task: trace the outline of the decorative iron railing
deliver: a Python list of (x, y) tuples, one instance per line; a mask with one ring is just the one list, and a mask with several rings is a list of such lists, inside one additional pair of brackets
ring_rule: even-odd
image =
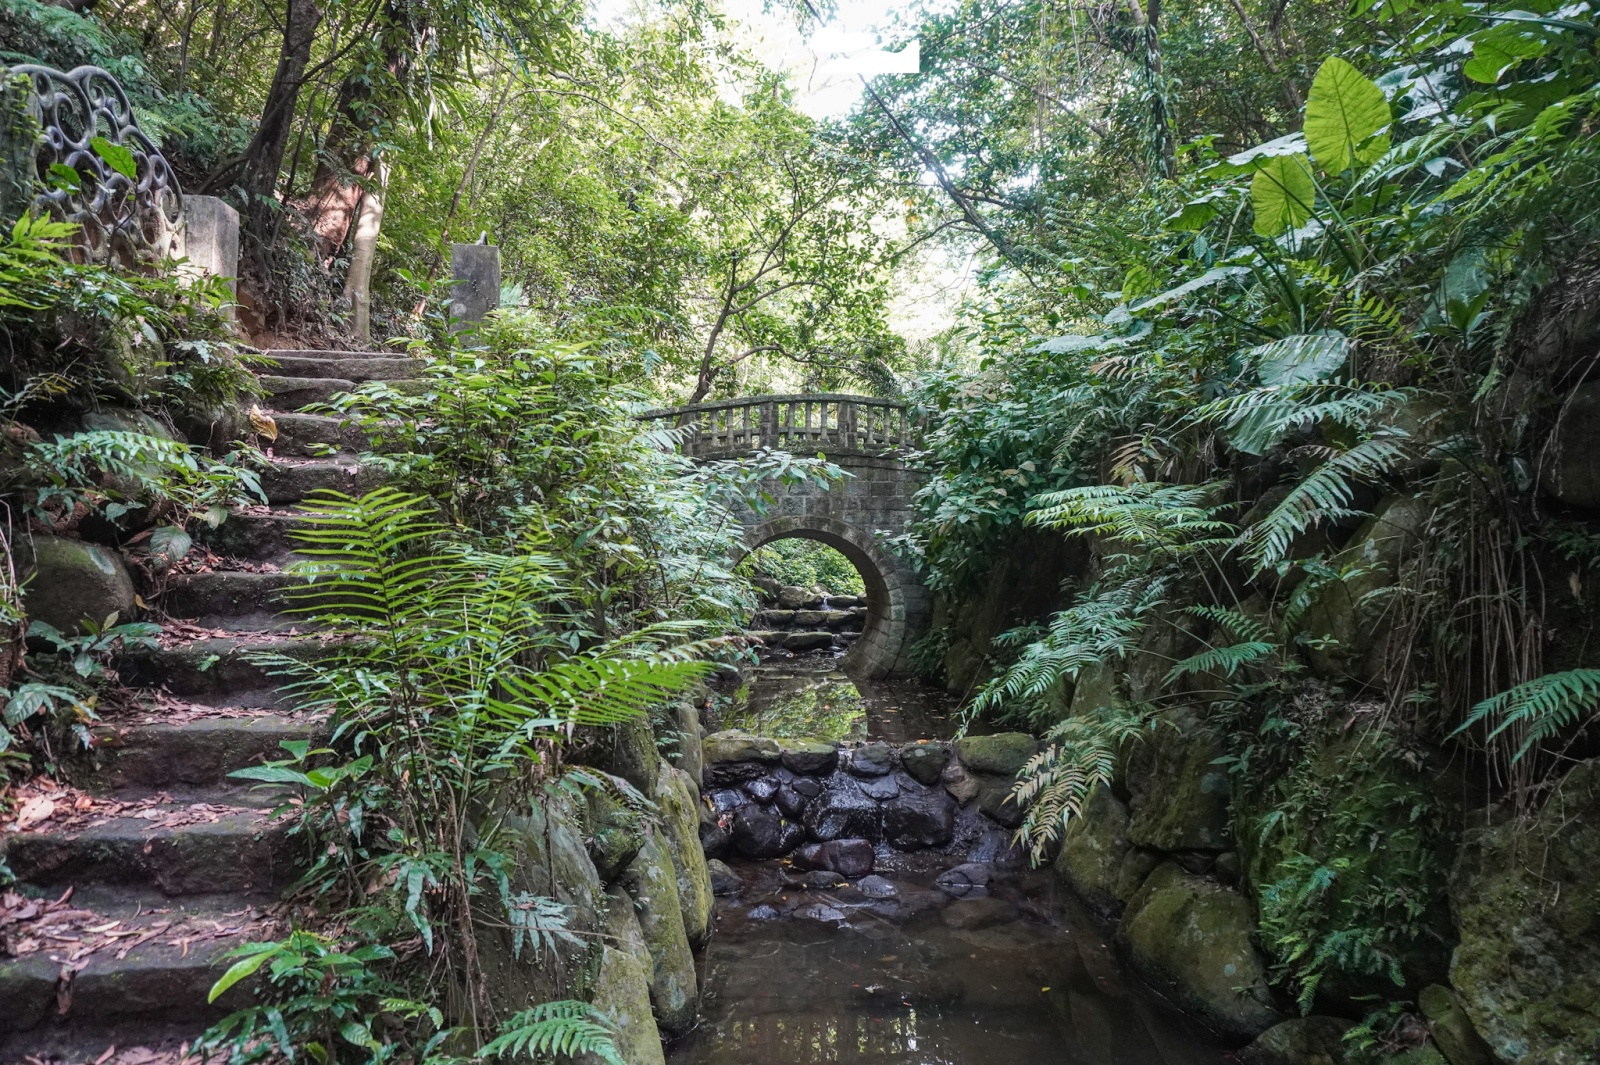
[(37, 153), (37, 172), (44, 189), (34, 198), (36, 208), (81, 227), (80, 247), (90, 260), (128, 264), (169, 255), (182, 207), (181, 191), (171, 166), (147, 134), (140, 127), (126, 92), (107, 70), (87, 65), (65, 72), (39, 65), (16, 65), (7, 73), (27, 75), (33, 83), (32, 111), (42, 128), (42, 142)]
[(905, 402), (843, 394), (805, 394), (749, 397), (653, 411), (643, 416), (646, 420), (661, 421), (684, 430), (679, 447), (684, 455), (699, 458), (733, 456), (762, 448), (803, 452), (883, 454), (910, 447), (913, 442)]

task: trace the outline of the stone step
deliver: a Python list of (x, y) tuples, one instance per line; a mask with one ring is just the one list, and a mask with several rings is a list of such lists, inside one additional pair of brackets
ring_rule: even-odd
[[(358, 383), (348, 378), (327, 378), (262, 375), (258, 378), (267, 394), (272, 411), (296, 411), (312, 404), (326, 403), (339, 393), (353, 391)], [(410, 395), (420, 395), (435, 384), (431, 381), (411, 379), (387, 381), (395, 391)]]
[(197, 812), (192, 798), (157, 802), (148, 808), (156, 817), (117, 816), (85, 828), (9, 832), (0, 837), (0, 855), (19, 882), (41, 889), (94, 884), (153, 888), (169, 896), (227, 893), (264, 893), (282, 889), (294, 880), (303, 845), (289, 836), (291, 817), (272, 818), (267, 811), (212, 803), (207, 810)]
[(418, 361), (406, 356), (388, 357), (350, 353), (338, 358), (330, 358), (323, 355), (285, 354), (273, 355), (277, 363), (277, 374), (286, 378), (319, 379), (341, 379), (360, 383), (368, 381), (393, 381), (417, 378), (421, 367)]
[(246, 716), (223, 716), (165, 722), (151, 722), (123, 725), (110, 721), (95, 726), (92, 734), (103, 761), (88, 782), (101, 789), (138, 787), (152, 788), (237, 786), (228, 773), (288, 756), (282, 746), (285, 741), (309, 741), (315, 747), (327, 738), (327, 722), (314, 718), (262, 714)]
[(346, 452), (358, 452), (369, 448), (369, 439), (364, 431), (338, 417), (297, 413), (284, 413), (273, 416), (279, 434), (271, 446), (275, 455), (291, 457), (320, 457), (328, 446)]
[(298, 503), (316, 490), (330, 489), (356, 497), (381, 485), (385, 479), (383, 470), (375, 465), (364, 465), (354, 456), (345, 455), (322, 459), (294, 460), (276, 460), (261, 472), (261, 484), (270, 504), (278, 506)]
[(134, 687), (161, 688), (180, 698), (191, 699), (220, 707), (239, 706), (274, 708), (285, 704), (277, 689), (286, 681), (250, 658), (256, 652), (276, 653), (298, 660), (313, 660), (328, 652), (328, 645), (315, 637), (243, 636), (199, 639), (173, 647), (128, 650), (117, 657), (115, 666), (121, 681)]
[[(190, 1022), (197, 1029), (247, 1002), (250, 982), (242, 982), (209, 1005), (208, 990), (228, 967), (223, 955), (240, 944), (279, 935), (279, 926), (249, 899), (230, 895), (174, 900), (134, 893), (106, 904), (82, 903), (83, 891), (64, 901), (54, 891), (48, 897), (28, 900), (40, 914), (13, 929), (19, 940), (32, 938), (37, 947), (17, 957), (0, 960), (0, 1033), (9, 1033), (2, 1060), (27, 1060), (27, 1052), (61, 1044), (65, 1035), (80, 1037), (86, 1029), (115, 1025)], [(81, 966), (64, 982), (63, 971), (68, 965)], [(89, 1043), (90, 1061), (104, 1047)]]
[(250, 572), (221, 570), (210, 572), (180, 575), (170, 579), (157, 604), (166, 615), (173, 618), (200, 619), (264, 618), (269, 624), (278, 620), (274, 616), (283, 603), (279, 593), (292, 585), (305, 583), (304, 579), (282, 572)]
[(411, 357), (404, 352), (388, 351), (359, 351), (324, 349), (269, 349), (262, 352), (268, 357), (275, 360), (302, 358), (325, 360), (356, 360), (374, 358), (396, 359)]
[(294, 529), (305, 526), (305, 515), (292, 510), (266, 511), (233, 511), (221, 525), (214, 529), (200, 527), (198, 539), (213, 552), (223, 557), (281, 564), (298, 545), (293, 536)]

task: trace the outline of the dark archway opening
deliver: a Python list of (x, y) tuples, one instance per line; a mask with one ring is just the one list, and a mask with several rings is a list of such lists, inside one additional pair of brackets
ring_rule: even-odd
[(773, 538), (747, 553), (737, 569), (757, 587), (760, 604), (746, 627), (763, 641), (763, 657), (785, 659), (800, 657), (832, 661), (844, 657), (866, 630), (871, 608), (866, 576), (842, 551), (819, 538), (797, 534)]

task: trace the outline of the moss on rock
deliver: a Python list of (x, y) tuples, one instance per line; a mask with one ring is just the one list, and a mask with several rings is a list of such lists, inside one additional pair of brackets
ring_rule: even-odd
[(1055, 872), (1090, 908), (1103, 915), (1113, 915), (1120, 912), (1132, 893), (1123, 894), (1122, 868), (1130, 847), (1127, 835), (1129, 816), (1126, 808), (1107, 787), (1098, 787), (1091, 796), (1079, 816), (1070, 821), (1062, 837), (1061, 849), (1054, 864)]
[(678, 769), (664, 768), (654, 798), (660, 813), (661, 826), (676, 873), (679, 900), (686, 936), (691, 947), (699, 949), (710, 937), (712, 913), (714, 903), (710, 872), (699, 839), (699, 809), (688, 773)]
[(1267, 985), (1265, 963), (1251, 941), (1255, 921), (1249, 902), (1238, 893), (1189, 873), (1169, 861), (1155, 870), (1129, 904), (1117, 934), (1135, 968), (1153, 984), (1170, 995), (1174, 1002), (1223, 1032), (1240, 1037), (1256, 1036), (1280, 1020)]
[[(604, 939), (599, 963), (590, 998), (591, 1003), (608, 1017), (615, 1031), (615, 1044), (621, 1058), (630, 1065), (665, 1065), (662, 1041), (651, 1009), (649, 956), (632, 899), (623, 892), (608, 893), (604, 901)], [(586, 1065), (598, 1065), (598, 1058), (579, 1058)]]
[(692, 1027), (697, 1013), (698, 991), (695, 967), (686, 932), (677, 886), (677, 872), (660, 831), (651, 830), (642, 849), (620, 879), (621, 884), (633, 900), (651, 965), (650, 995), (659, 1026), (666, 1032), (679, 1035)]
[(1011, 732), (984, 736), (967, 736), (955, 742), (956, 755), (967, 769), (975, 773), (1002, 776), (1014, 776), (1038, 750), (1037, 740), (1024, 733)]
[(1532, 822), (1505, 820), (1466, 841), (1450, 878), (1450, 897), (1460, 939), (1451, 963), (1450, 980), (1471, 1023), (1500, 1061), (1529, 1065), (1578, 1065), (1600, 1061), (1600, 864), (1600, 758), (1573, 767)]

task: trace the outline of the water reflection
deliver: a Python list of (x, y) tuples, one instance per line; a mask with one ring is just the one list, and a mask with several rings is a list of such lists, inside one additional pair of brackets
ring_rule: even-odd
[(954, 733), (948, 714), (949, 704), (943, 692), (913, 681), (880, 682), (854, 678), (837, 668), (837, 659), (823, 658), (759, 665), (753, 681), (735, 694), (732, 704), (722, 709), (713, 725), (718, 728), (737, 728), (773, 738), (809, 738), (827, 741), (856, 741), (874, 738), (899, 743), (924, 738), (946, 738)]

